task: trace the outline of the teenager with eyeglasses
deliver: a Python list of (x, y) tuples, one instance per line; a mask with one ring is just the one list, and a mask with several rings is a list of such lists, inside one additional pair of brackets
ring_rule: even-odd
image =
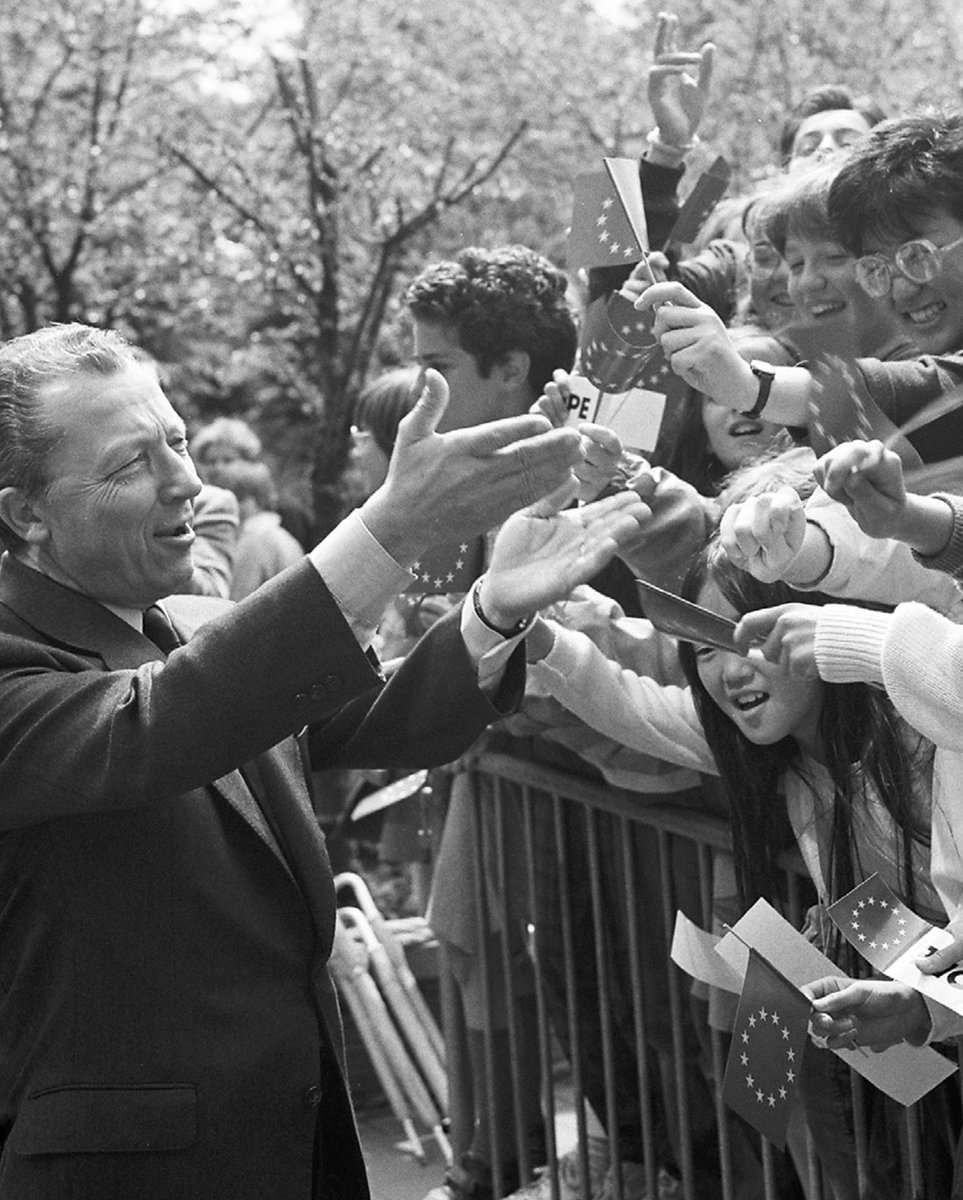
[[(829, 191), (828, 214), (841, 244), (857, 257), (856, 276), (864, 290), (887, 310), (920, 353), (915, 358), (897, 362), (857, 358), (857, 380), (887, 418), (899, 425), (929, 402), (963, 382), (963, 110), (896, 118), (877, 125), (848, 155)], [(655, 327), (675, 368), (688, 382), (736, 408), (791, 425), (806, 425), (815, 391), (812, 373), (804, 367), (752, 368), (733, 351), (719, 319), (679, 284), (658, 284), (647, 289), (638, 306), (659, 309)], [(960, 453), (960, 417), (953, 412), (929, 425), (912, 439), (925, 462)]]

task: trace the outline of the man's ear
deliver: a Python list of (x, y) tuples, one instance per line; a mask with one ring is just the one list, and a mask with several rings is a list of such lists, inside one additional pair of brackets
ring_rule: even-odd
[(49, 531), (46, 522), (35, 503), (19, 488), (8, 486), (0, 490), (0, 518), (10, 531), (27, 543), (38, 544), (48, 539)]
[(528, 376), (531, 363), (530, 355), (525, 351), (516, 349), (508, 352), (498, 365), (505, 386), (512, 390), (528, 390)]

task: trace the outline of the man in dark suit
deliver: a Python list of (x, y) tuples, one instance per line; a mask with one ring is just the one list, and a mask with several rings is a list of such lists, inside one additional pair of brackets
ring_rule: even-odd
[(335, 918), (330, 869), (306, 788), (303, 754), (315, 765), (420, 765), (451, 760), (516, 699), (523, 668), (515, 654), (504, 673), (480, 685), (477, 665), (488, 646), (469, 646), (471, 621), (497, 639), (483, 612), (442, 621), (386, 686), (364, 649), (385, 602), (412, 578), (405, 566), (431, 543), (476, 533), (564, 481), (578, 455), (577, 436), (529, 416), (440, 437), (434, 429), (446, 398), (437, 376), (403, 427), (386, 485), (307, 556), (236, 607), (201, 596), (173, 596), (191, 586), (192, 501), (200, 488), (179, 418), (156, 381), (115, 334), (62, 325), (0, 347), (0, 531), (8, 548), (0, 567), (0, 1117), (7, 1134), (0, 1170), (0, 1197), (95, 1200), (354, 1200), (368, 1191), (341, 1065), (338, 1008), (326, 967)]

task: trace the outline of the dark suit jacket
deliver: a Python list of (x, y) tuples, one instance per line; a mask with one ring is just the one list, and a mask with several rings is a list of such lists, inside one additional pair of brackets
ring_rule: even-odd
[[(296, 565), (238, 606), (194, 596), (170, 602), (176, 626), (191, 639), (169, 659), (108, 610), (7, 557), (0, 564), (0, 1118), (10, 1129), (0, 1169), (0, 1199), (87, 1200), (300, 1200), (365, 1197), (368, 1189), (341, 1068), (337, 1002), (326, 968), (334, 925), (334, 896), (324, 843), (312, 811), (295, 733), (309, 725), (313, 764), (426, 765), (452, 760), (501, 712), (479, 693), (454, 617), (436, 626), (387, 687), (357, 643), (310, 562)], [(515, 661), (498, 703), (512, 703), (524, 668)]]

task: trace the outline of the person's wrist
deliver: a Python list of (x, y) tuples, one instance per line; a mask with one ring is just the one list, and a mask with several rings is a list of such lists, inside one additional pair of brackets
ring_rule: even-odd
[(660, 166), (677, 167), (682, 164), (687, 154), (692, 151), (699, 141), (695, 136), (688, 141), (677, 140), (672, 136), (663, 136), (658, 125), (648, 133), (646, 140), (647, 144), (645, 155), (646, 160)]
[(748, 363), (740, 356), (736, 354), (732, 367), (732, 374), (729, 384), (728, 394), (712, 397), (736, 412), (750, 413), (757, 403), (759, 392), (759, 381)]
[(949, 501), (939, 495), (925, 496), (907, 493), (899, 531), (895, 535), (899, 540), (906, 541), (921, 558), (928, 558), (940, 556), (948, 547), (954, 533), (954, 510)]
[(388, 489), (384, 485), (365, 501), (360, 510), (360, 515), (366, 527), (386, 552), (400, 564), (407, 565), (418, 559), (431, 544), (430, 538), (421, 529), (403, 504), (392, 498)]
[(915, 992), (911, 1002), (913, 1006), (912, 1017), (905, 1039), (910, 1044), (916, 1046), (925, 1045), (929, 1038), (932, 1030), (932, 1016), (922, 995)]
[(813, 589), (825, 580), (833, 566), (835, 557), (835, 547), (825, 530), (815, 521), (806, 516), (803, 541), (796, 554), (787, 565), (784, 575), (784, 581), (792, 586), (805, 590)]
[(475, 614), (486, 627), (506, 638), (517, 636), (528, 628), (534, 619), (535, 614), (530, 611), (516, 609), (499, 604), (492, 595), (490, 582), (486, 573), (479, 579), (472, 589), (471, 596)]

